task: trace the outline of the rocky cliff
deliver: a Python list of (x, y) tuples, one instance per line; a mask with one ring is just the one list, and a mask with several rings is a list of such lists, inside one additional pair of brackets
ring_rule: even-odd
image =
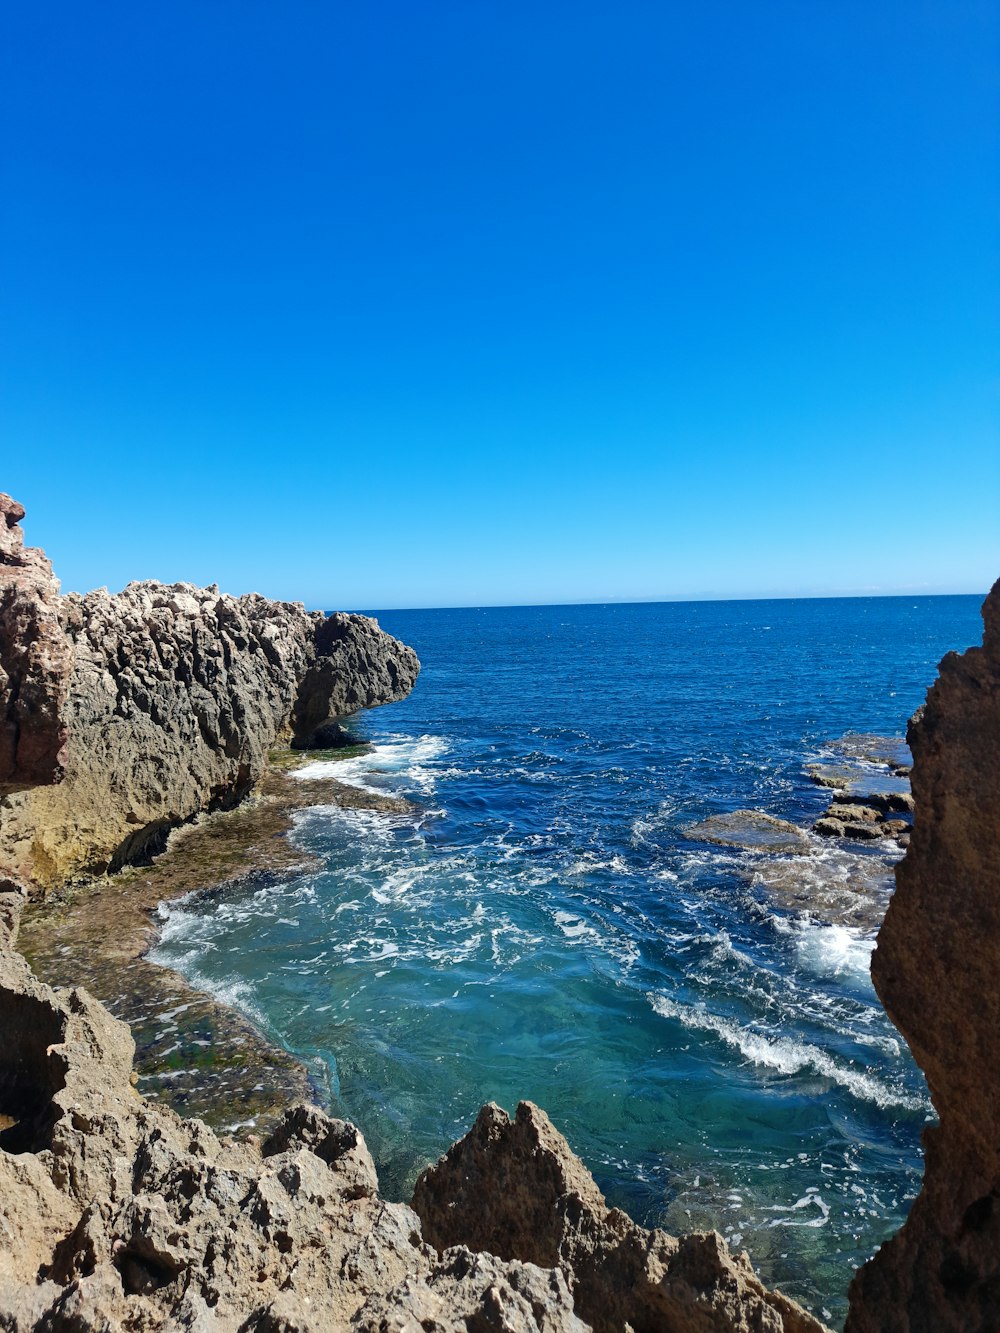
[(42, 551), (24, 547), (20, 523), (25, 510), (8, 496), (0, 493), (0, 796), (20, 789), (56, 782), (62, 778), (67, 736), (63, 713), (68, 695), (72, 661), (72, 650), (60, 626), (58, 584)]
[(498, 1108), (485, 1108), (470, 1138), (425, 1179), (417, 1201), (428, 1222), (406, 1205), (382, 1200), (371, 1155), (357, 1129), (304, 1104), (292, 1107), (266, 1141), (234, 1142), (139, 1097), (130, 1083), (133, 1044), (129, 1031), (80, 988), (57, 992), (38, 982), (13, 946), (21, 895), (0, 893), (0, 1234), (0, 1328), (7, 1333), (144, 1333), (182, 1329), (221, 1333), (331, 1333), (350, 1329), (389, 1333), (584, 1333), (590, 1326), (662, 1333), (822, 1333), (821, 1326), (790, 1302), (763, 1289), (744, 1256), (733, 1256), (715, 1233), (676, 1239), (642, 1231), (621, 1214), (607, 1211), (591, 1177), (537, 1107), (522, 1106), (513, 1130)]
[(852, 1286), (848, 1333), (968, 1333), (1000, 1329), (1000, 581), (983, 604), (985, 631), (982, 647), (946, 657), (924, 708), (911, 722), (908, 738), (914, 759), (912, 778), (916, 814), (908, 853), (897, 869), (897, 887), (880, 932), (872, 963), (873, 981), (890, 1017), (904, 1035), (925, 1075), (941, 1123), (926, 1130), (924, 1186), (903, 1229), (860, 1271)]
[(375, 621), (358, 615), (308, 613), (300, 603), (273, 602), (254, 594), (236, 597), (186, 584), (134, 583), (114, 596), (105, 590), (60, 598), (43, 553), (25, 549), (17, 523), (25, 511), (7, 496), (0, 498), (0, 798), (0, 870), (44, 889), (80, 875), (103, 873), (159, 849), (168, 830), (201, 811), (230, 806), (246, 796), (263, 773), (269, 749), (281, 738), (308, 744), (311, 733), (328, 719), (402, 698), (412, 689), (420, 666), (413, 651), (381, 631)]

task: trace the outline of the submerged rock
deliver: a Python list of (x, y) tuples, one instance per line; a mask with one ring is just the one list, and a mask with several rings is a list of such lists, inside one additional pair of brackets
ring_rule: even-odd
[(681, 831), (683, 836), (690, 840), (778, 853), (808, 853), (812, 848), (807, 834), (795, 824), (758, 810), (738, 810), (730, 813), (712, 816)]
[[(231, 807), (248, 794), (264, 772), (270, 747), (283, 738), (307, 741), (326, 721), (406, 696), (420, 668), (415, 654), (364, 616), (307, 612), (301, 603), (273, 602), (256, 594), (234, 597), (184, 583), (137, 582), (114, 595), (105, 590), (57, 598), (47, 560), (35, 551), (29, 587), (16, 523), (24, 510), (2, 496), (0, 567), (0, 685), (0, 783), (22, 788), (60, 778), (66, 727), (65, 778), (60, 784), (15, 791), (0, 803), (0, 867), (44, 890), (79, 876), (111, 872), (161, 850), (169, 830), (202, 811)], [(23, 645), (40, 644), (33, 657)]]
[(924, 1131), (925, 1175), (922, 1189), (902, 1230), (860, 1270), (850, 1289), (849, 1333), (981, 1333), (1000, 1327), (1000, 861), (1000, 581), (985, 601), (983, 647), (945, 657), (924, 709), (911, 722), (908, 737), (914, 758), (912, 778), (916, 809), (909, 850), (897, 868), (895, 889), (872, 960), (872, 979), (891, 1019), (904, 1035), (925, 1075), (941, 1123)]
[(733, 1255), (717, 1232), (699, 1233), (677, 1238), (662, 1231), (645, 1231), (618, 1209), (609, 1209), (595, 1182), (542, 1110), (528, 1101), (519, 1104), (514, 1121), (496, 1104), (485, 1105), (471, 1131), (418, 1179), (412, 1202), (428, 1241), (446, 1255), (455, 1244), (564, 1274), (580, 1318), (598, 1333), (616, 1333), (620, 1330), (738, 1330), (759, 1333), (821, 1333), (822, 1326), (794, 1302), (763, 1287), (745, 1253)]

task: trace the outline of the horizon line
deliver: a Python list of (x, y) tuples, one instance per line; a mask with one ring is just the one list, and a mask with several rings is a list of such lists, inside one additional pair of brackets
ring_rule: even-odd
[(769, 603), (782, 601), (843, 600), (897, 600), (910, 598), (961, 597), (985, 598), (990, 591), (987, 587), (986, 591), (956, 592), (830, 593), (751, 595), (697, 595), (660, 598), (614, 598), (601, 600), (583, 599), (571, 601), (534, 602), (467, 603), (431, 606), (424, 605), (368, 607), (356, 607), (352, 613), (357, 614), (408, 611), (515, 609), (623, 606), (734, 603)]

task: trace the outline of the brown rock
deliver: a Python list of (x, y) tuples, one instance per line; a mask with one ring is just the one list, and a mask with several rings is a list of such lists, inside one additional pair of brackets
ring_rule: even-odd
[(840, 819), (825, 815), (813, 823), (813, 831), (821, 836), (843, 838), (845, 834), (845, 825)]
[(253, 594), (237, 598), (188, 584), (133, 583), (114, 596), (103, 590), (60, 598), (48, 562), (40, 551), (25, 551), (17, 522), (24, 511), (8, 497), (0, 497), (0, 794), (11, 793), (0, 804), (0, 869), (45, 890), (75, 877), (113, 871), (160, 850), (170, 829), (205, 811), (238, 803), (262, 777), (270, 748), (283, 739), (308, 745), (313, 732), (331, 719), (406, 696), (420, 671), (415, 654), (362, 615), (308, 613), (300, 603), (278, 603)]
[(881, 825), (863, 820), (843, 821), (843, 837), (858, 841), (869, 841), (876, 840), (882, 836)]
[(36, 980), (13, 946), (18, 902), (5, 903), (11, 925), (0, 933), (0, 1125), (0, 1264), (0, 1328), (18, 1333), (34, 1330), (93, 1333), (211, 1328), (319, 1333), (375, 1328), (460, 1330), (497, 1328), (526, 1333), (583, 1333), (562, 1273), (452, 1249), (442, 1262), (422, 1240), (419, 1220), (409, 1208), (380, 1199), (372, 1161), (359, 1131), (308, 1106), (292, 1107), (264, 1147), (219, 1139), (199, 1121), (187, 1121), (137, 1096), (129, 1081), (134, 1046), (129, 1031), (82, 990), (56, 992)]
[(656, 1330), (752, 1330), (759, 1333), (820, 1333), (822, 1326), (792, 1301), (763, 1287), (744, 1253), (733, 1255), (717, 1233), (696, 1234), (678, 1239), (661, 1231), (644, 1231), (619, 1210), (608, 1208), (592, 1177), (544, 1113), (530, 1102), (522, 1102), (513, 1121), (494, 1103), (484, 1107), (471, 1131), (418, 1179), (412, 1202), (427, 1240), (446, 1255), (455, 1243), (541, 1268), (560, 1268), (573, 1295), (577, 1315), (599, 1333), (612, 1333), (630, 1327), (640, 1333)]
[(682, 830), (682, 835), (687, 839), (727, 846), (736, 846), (764, 852), (785, 853), (809, 853), (812, 848), (807, 834), (796, 825), (760, 810), (738, 810), (727, 813), (711, 816)]
[(836, 800), (831, 803), (826, 812), (827, 816), (843, 821), (858, 822), (873, 822), (878, 820), (880, 816), (880, 811), (872, 805)]
[(925, 1130), (925, 1178), (904, 1228), (861, 1269), (851, 1286), (848, 1333), (985, 1333), (1000, 1326), (1000, 855), (1000, 581), (984, 602), (984, 646), (945, 657), (921, 715), (911, 721), (908, 737), (914, 756), (912, 779), (916, 808), (909, 849), (896, 871), (897, 884), (872, 960), (872, 979), (890, 1017), (903, 1034), (925, 1074), (941, 1124)]
[(24, 547), (20, 522), (26, 511), (9, 496), (0, 492), (0, 797), (24, 788), (56, 782), (62, 778), (67, 734), (62, 714), (68, 695), (73, 655), (60, 626), (58, 584), (43, 551)]

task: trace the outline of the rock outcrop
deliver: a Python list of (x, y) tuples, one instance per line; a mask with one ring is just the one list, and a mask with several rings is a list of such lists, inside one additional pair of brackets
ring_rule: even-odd
[(420, 667), (414, 652), (379, 629), (376, 621), (358, 615), (310, 613), (299, 603), (274, 602), (254, 594), (236, 597), (186, 584), (133, 583), (114, 596), (105, 590), (59, 598), (43, 553), (23, 550), (17, 523), (24, 510), (0, 496), (0, 517), (10, 564), (0, 566), (14, 590), (8, 612), (3, 582), (0, 591), (0, 719), (6, 719), (0, 750), (0, 777), (8, 793), (0, 803), (0, 868), (45, 890), (76, 876), (102, 873), (160, 850), (170, 829), (204, 810), (229, 807), (248, 795), (264, 770), (269, 749), (281, 739), (309, 745), (313, 732), (331, 719), (406, 696)]
[(0, 894), (0, 1164), (0, 1328), (7, 1333), (118, 1333), (186, 1328), (226, 1333), (330, 1333), (346, 1329), (457, 1332), (473, 1328), (528, 1333), (584, 1333), (562, 1273), (452, 1248), (442, 1259), (422, 1239), (419, 1220), (408, 1207), (381, 1200), (374, 1166), (360, 1132), (312, 1107), (294, 1106), (264, 1144), (219, 1139), (198, 1120), (187, 1121), (139, 1097), (129, 1082), (133, 1047), (129, 1031), (80, 988), (58, 993), (38, 982), (11, 945), (19, 895)]
[(734, 1256), (718, 1233), (693, 1234), (678, 1238), (659, 1230), (645, 1231), (619, 1209), (609, 1209), (595, 1182), (542, 1110), (528, 1102), (520, 1103), (514, 1121), (495, 1103), (483, 1107), (472, 1130), (418, 1180), (411, 1205), (422, 1221), (424, 1237), (445, 1254), (454, 1244), (563, 1273), (573, 1296), (577, 1314), (598, 1333), (618, 1333), (627, 1326), (637, 1333), (725, 1330), (759, 1333), (822, 1333), (822, 1325), (792, 1301), (763, 1287), (744, 1252)]
[(308, 1105), (292, 1106), (265, 1142), (220, 1139), (199, 1120), (185, 1120), (136, 1094), (130, 1080), (133, 1045), (129, 1030), (80, 988), (57, 992), (38, 982), (13, 946), (21, 894), (0, 892), (0, 1195), (0, 1328), (6, 1333), (143, 1333), (183, 1329), (228, 1333), (490, 1333), (586, 1333), (588, 1327), (669, 1333), (816, 1333), (822, 1327), (787, 1300), (762, 1288), (744, 1255), (733, 1257), (717, 1234), (675, 1238), (641, 1231), (621, 1213), (607, 1210), (594, 1182), (541, 1112), (523, 1106), (513, 1127), (498, 1107), (485, 1107), (471, 1135), (422, 1180), (415, 1202), (427, 1216), (380, 1198), (374, 1164), (359, 1130)]
[(67, 736), (63, 714), (69, 691), (73, 654), (59, 623), (59, 586), (42, 551), (24, 547), (20, 522), (25, 510), (7, 495), (0, 494), (0, 794), (62, 780)]
[(1000, 1329), (1000, 581), (983, 604), (985, 631), (982, 647), (945, 657), (925, 706), (909, 725), (915, 816), (909, 850), (896, 870), (897, 884), (872, 960), (872, 979), (890, 1017), (904, 1035), (925, 1075), (941, 1123), (925, 1131), (925, 1179), (905, 1226), (860, 1271), (852, 1285), (848, 1333), (969, 1333)]

